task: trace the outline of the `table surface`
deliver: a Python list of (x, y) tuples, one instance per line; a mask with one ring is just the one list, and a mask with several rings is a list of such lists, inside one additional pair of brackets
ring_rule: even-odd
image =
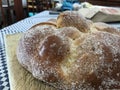
[[(4, 39), (5, 35), (14, 34), (24, 32), (30, 28), (34, 25), (38, 23), (46, 21), (50, 19), (57, 18), (58, 15), (52, 15), (54, 14), (50, 15), (49, 12), (50, 11), (44, 11), (40, 13), (28, 18), (22, 20), (14, 24), (4, 28), (0, 30), (0, 90), (10, 90), (10, 88), (8, 76), (7, 62), (6, 57), (5, 46)], [(120, 28), (120, 23), (111, 23), (109, 24), (113, 26), (113, 27)]]

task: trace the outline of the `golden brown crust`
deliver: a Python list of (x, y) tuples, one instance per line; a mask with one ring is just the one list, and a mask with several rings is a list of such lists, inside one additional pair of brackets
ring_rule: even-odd
[(56, 23), (51, 21), (46, 21), (48, 22), (42, 22), (35, 25), (30, 28), (30, 29), (35, 27), (40, 26), (47, 25), (56, 27)]
[(101, 22), (96, 22), (98, 23), (94, 23), (93, 26), (95, 28), (100, 31), (103, 31), (108, 32), (112, 34), (120, 35), (120, 30), (109, 25)]
[[(72, 18), (73, 22), (72, 24), (68, 22), (70, 26), (65, 25), (59, 28), (55, 27), (54, 25), (48, 24), (39, 24), (34, 26), (23, 35), (19, 42), (17, 52), (17, 57), (20, 64), (33, 74), (34, 77), (51, 85), (57, 88), (57, 89), (68, 90), (76, 90), (85, 89), (85, 90), (89, 89), (93, 90), (106, 89), (119, 89), (120, 87), (120, 35), (120, 31), (119, 30), (109, 26), (109, 25), (102, 23), (92, 23), (90, 24), (91, 21), (85, 20), (87, 22), (82, 21), (80, 25), (79, 28), (74, 25), (74, 20), (73, 20), (76, 16), (69, 17), (72, 15), (68, 15), (68, 17)], [(87, 28), (85, 23), (89, 23)], [(88, 30), (86, 31), (80, 31), (82, 30)], [(66, 13), (70, 13), (72, 12), (68, 12)], [(86, 27), (80, 26), (82, 25)], [(63, 13), (64, 14), (67, 12)], [(73, 15), (76, 13), (72, 14)], [(61, 14), (60, 17), (61, 19)], [(59, 23), (59, 18), (58, 21)]]
[(55, 23), (53, 24), (57, 25), (57, 19), (49, 19), (48, 22)]

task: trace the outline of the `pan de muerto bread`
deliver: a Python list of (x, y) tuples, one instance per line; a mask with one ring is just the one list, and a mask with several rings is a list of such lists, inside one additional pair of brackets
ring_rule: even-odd
[(81, 16), (78, 12), (66, 11), (59, 15), (58, 18), (57, 23), (52, 23), (52, 21), (41, 23), (34, 26), (24, 33), (19, 42), (17, 50), (17, 56), (18, 60), (22, 66), (32, 73), (34, 77), (53, 86), (58, 89), (67, 90), (80, 90), (84, 89), (86, 90), (113, 89), (120, 89), (120, 31), (104, 23), (92, 23), (92, 21), (87, 20)]

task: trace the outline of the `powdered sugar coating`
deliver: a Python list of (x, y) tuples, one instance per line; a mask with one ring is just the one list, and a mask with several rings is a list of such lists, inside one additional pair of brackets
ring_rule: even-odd
[(115, 89), (119, 89), (120, 87), (120, 34), (119, 36), (120, 31), (111, 27), (105, 25), (104, 27), (98, 27), (99, 25), (103, 25), (105, 24), (97, 24), (93, 23), (93, 25), (89, 26), (89, 32), (82, 32), (75, 27), (65, 27), (59, 28), (59, 29), (54, 26), (46, 24), (38, 25), (34, 26), (23, 35), (19, 42), (17, 53), (17, 56), (20, 63), (28, 70), (32, 73), (34, 77), (51, 85), (57, 88), (57, 89), (68, 90), (78, 90), (83, 89), (87, 90), (88, 89), (92, 90)]

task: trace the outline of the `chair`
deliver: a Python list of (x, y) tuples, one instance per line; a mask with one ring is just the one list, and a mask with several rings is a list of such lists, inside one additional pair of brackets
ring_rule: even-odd
[(10, 6), (9, 0), (7, 0), (5, 6), (2, 2), (2, 0), (0, 0), (0, 8), (2, 20), (1, 23), (2, 27), (9, 25), (13, 23), (12, 19), (12, 15), (11, 10), (13, 11), (13, 6)]
[(16, 21), (18, 21), (24, 19), (25, 17), (24, 8), (23, 10), (22, 0), (14, 0), (14, 9), (16, 17)]
[(0, 10), (1, 14), (0, 12), (1, 16), (0, 19), (1, 17), (0, 23), (0, 27), (1, 29), (3, 25), (6, 25), (5, 17), (2, 5), (2, 0), (0, 0)]
[[(28, 12), (28, 16), (32, 16), (33, 15), (44, 10), (48, 10), (52, 8), (52, 4), (51, 0), (27, 0), (27, 6), (28, 10), (27, 8)], [(30, 15), (30, 14), (31, 14), (32, 15)]]

